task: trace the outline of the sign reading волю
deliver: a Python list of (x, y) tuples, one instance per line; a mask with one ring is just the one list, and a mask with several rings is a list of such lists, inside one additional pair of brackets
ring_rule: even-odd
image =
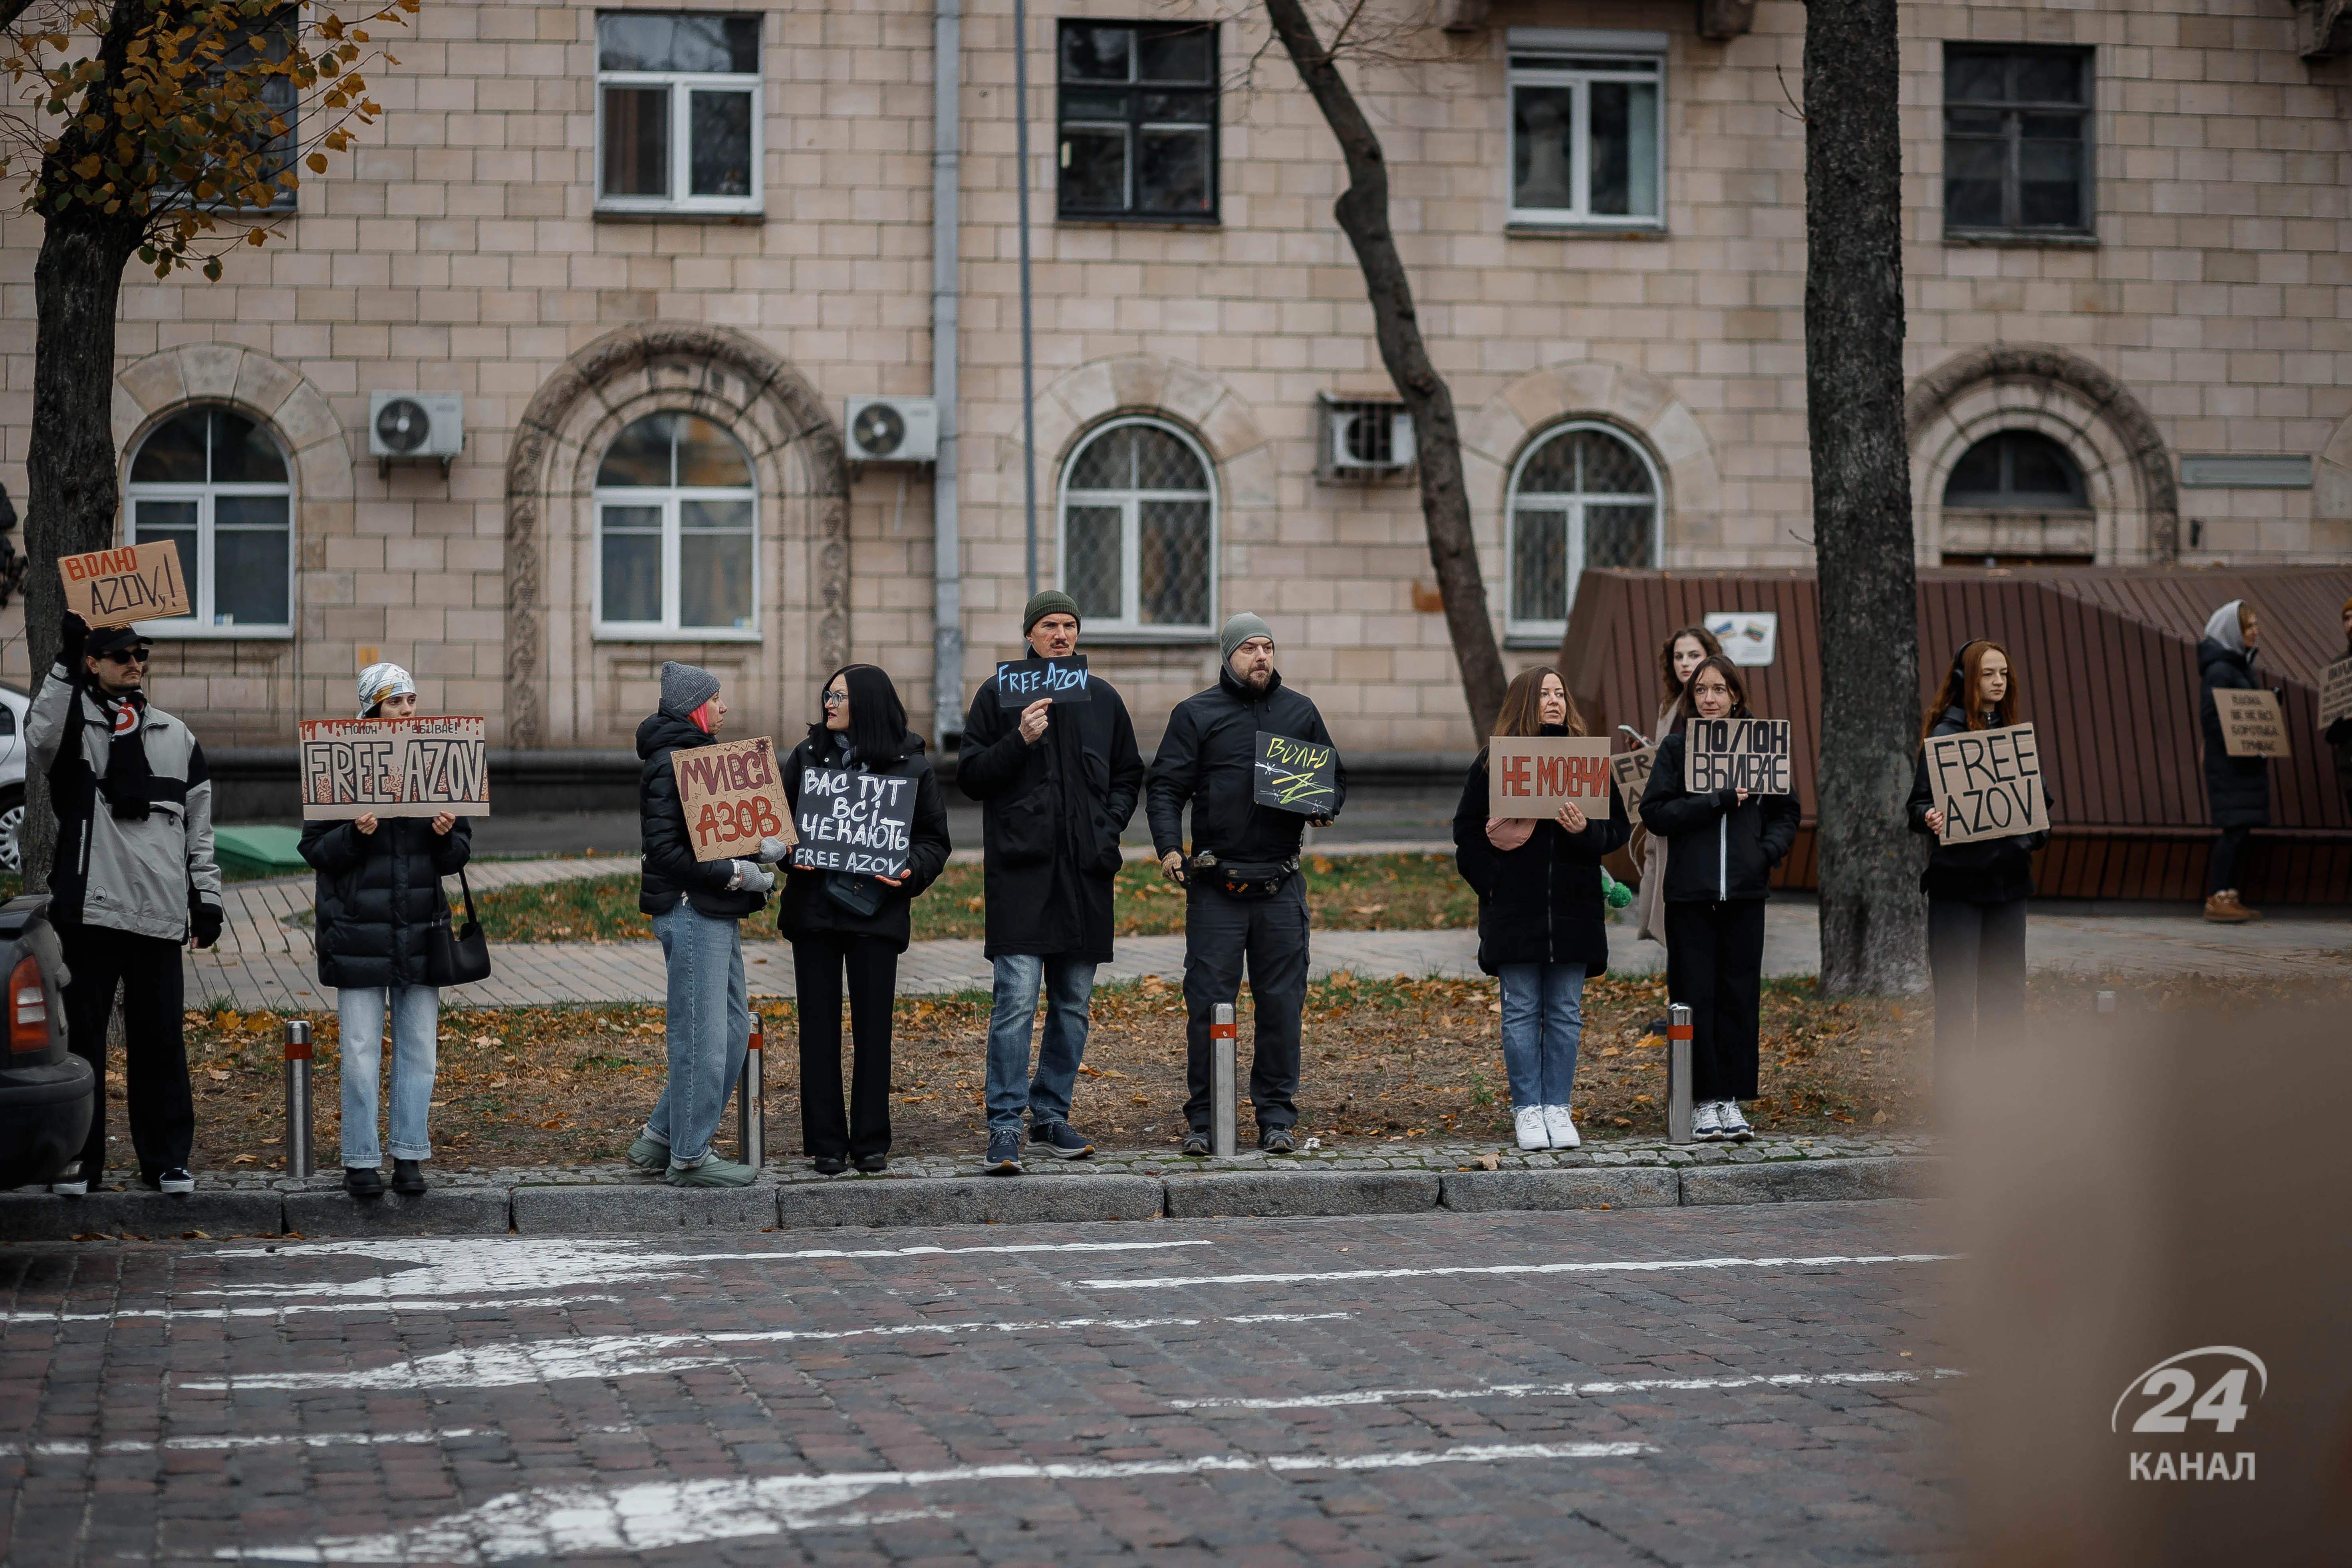
[(328, 720), (299, 722), (299, 770), (305, 820), (354, 819), (363, 816), (430, 817), (445, 811), (471, 817), (489, 813), (483, 717), (431, 716), (400, 720)]
[(1492, 736), (1488, 742), (1489, 815), (1496, 817), (1550, 819), (1568, 803), (1606, 802), (1612, 783), (1606, 738), (1523, 736)]
[(1743, 787), (1752, 795), (1786, 795), (1794, 793), (1790, 769), (1790, 721), (1750, 718), (1708, 719), (1693, 717), (1686, 724), (1685, 792), (1695, 795)]
[(1931, 800), (1944, 816), (1938, 842), (1955, 844), (2040, 832), (2048, 827), (2038, 745), (2032, 724), (2018, 725), (1929, 737), (1923, 745)]
[(764, 837), (792, 838), (786, 795), (780, 780), (772, 738), (761, 737), (670, 752), (692, 849), (698, 861), (753, 857)]
[(93, 628), (127, 626), (142, 620), (191, 616), (194, 610), (183, 575), (177, 545), (170, 542), (148, 543), (59, 557), (58, 567), (65, 592), (65, 607)]
[(2217, 689), (2214, 693), (2227, 755), (2285, 758), (2292, 755), (2280, 703), (2273, 691)]
[(1253, 799), (1257, 804), (1313, 817), (1329, 817), (1335, 814), (1337, 798), (1337, 759), (1335, 747), (1261, 731), (1257, 732)]

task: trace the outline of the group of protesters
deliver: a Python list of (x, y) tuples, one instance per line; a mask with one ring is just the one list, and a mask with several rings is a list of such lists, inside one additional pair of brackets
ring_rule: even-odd
[[(1211, 1151), (1213, 1018), (1249, 980), (1255, 1037), (1247, 1089), (1262, 1152), (1293, 1152), (1310, 925), (1298, 858), (1306, 827), (1333, 821), (1347, 798), (1344, 765), (1316, 816), (1257, 804), (1257, 735), (1331, 744), (1316, 704), (1281, 679), (1273, 628), (1246, 612), (1224, 623), (1217, 682), (1176, 706), (1148, 767), (1119, 692), (1092, 676), (1087, 702), (1008, 706), (985, 684), (970, 707), (954, 784), (982, 806), (986, 941), (994, 989), (985, 1048), (986, 1169), (1014, 1174), (1029, 1157), (1084, 1158), (1094, 1145), (1071, 1121), (1096, 973), (1112, 955), (1114, 885), (1127, 822), (1144, 805), (1161, 875), (1186, 890), (1187, 1155)], [(730, 717), (719, 677), (671, 661), (637, 739), (643, 863), (640, 899), (666, 956), (667, 1077), (627, 1158), (679, 1187), (742, 1186), (757, 1175), (712, 1147), (751, 1031), (740, 930), (775, 896), (778, 929), (794, 952), (803, 1151), (818, 1173), (887, 1168), (892, 1001), (916, 899), (943, 870), (951, 850), (940, 784), (887, 672), (859, 662), (834, 670), (781, 778), (795, 811), (804, 768), (849, 769), (912, 784), (908, 854), (896, 876), (800, 868), (777, 837), (743, 860), (695, 858), (670, 754), (715, 742)], [(1576, 1148), (1571, 1113), (1585, 984), (1609, 963), (1603, 858), (1624, 849), (1638, 871), (1637, 933), (1665, 946), (1668, 995), (1689, 1008), (1695, 1137), (1750, 1138), (1740, 1103), (1758, 1097), (1760, 992), (1769, 879), (1798, 833), (1794, 795), (1685, 787), (1688, 721), (1750, 717), (1742, 672), (1706, 629), (1692, 625), (1665, 638), (1649, 780), (1634, 810), (1612, 789), (1605, 813), (1570, 803), (1547, 820), (1490, 816), (1487, 751), (1472, 763), (1453, 826), (1458, 869), (1479, 896), (1479, 964), (1500, 981), (1502, 1052), (1519, 1146)], [(92, 629), (69, 614), (26, 727), (33, 765), (49, 779), (58, 823), (48, 913), (61, 938), (68, 1043), (104, 1079), (108, 1017), (121, 990), (130, 1135), (142, 1183), (162, 1192), (189, 1192), (194, 1113), (183, 1040), (181, 946), (210, 947), (223, 930), (222, 883), (212, 846), (211, 784), (202, 746), (143, 689), (151, 641), (134, 626)], [(338, 991), (344, 1184), (356, 1197), (380, 1194), (387, 1147), (394, 1193), (423, 1193), (448, 910), (440, 879), (467, 864), (470, 824), (446, 813), (307, 824), (299, 852), (316, 870), (319, 978)], [(1939, 1074), (1978, 1039), (2022, 1024), (2031, 860), (2049, 832), (1947, 843), (1923, 749), (1935, 737), (2023, 723), (2020, 670), (2000, 642), (1976, 637), (1958, 649), (1927, 711), (1907, 824), (1936, 839), (1924, 868)], [(2199, 646), (2205, 771), (2215, 827), (2205, 918), (2228, 923), (2261, 918), (2239, 896), (2246, 835), (2267, 821), (2267, 762), (2227, 753), (2215, 690), (2252, 689), (2262, 620), (2251, 603), (2217, 608)], [(1494, 727), (1497, 738), (1588, 733), (1561, 672), (1542, 665), (1512, 680)], [(1082, 632), (1077, 604), (1051, 589), (1027, 601), (1020, 631), (1034, 658), (1070, 659)], [(397, 664), (375, 663), (357, 679), (360, 719), (413, 717), (417, 685)], [(107, 1139), (102, 1099), (79, 1156), (51, 1185), (79, 1194), (103, 1178)], [(2352, 801), (2352, 719), (2338, 719), (2325, 734)], [(391, 1032), (388, 1138), (377, 1140), (385, 1025)], [(852, 1067), (845, 1108), (840, 1013), (850, 1009)]]

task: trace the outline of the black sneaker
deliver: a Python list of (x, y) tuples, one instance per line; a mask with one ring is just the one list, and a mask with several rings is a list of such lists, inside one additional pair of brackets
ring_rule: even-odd
[(1273, 1127), (1262, 1130), (1258, 1139), (1258, 1148), (1265, 1153), (1287, 1155), (1296, 1152), (1295, 1137), (1288, 1127)]
[(1192, 1157), (1207, 1157), (1211, 1152), (1211, 1140), (1208, 1133), (1202, 1131), (1192, 1131), (1188, 1133), (1183, 1142), (1181, 1152), (1182, 1155)]
[(888, 1160), (887, 1153), (876, 1152), (857, 1156), (854, 1162), (856, 1168), (862, 1173), (877, 1173), (887, 1169)]
[(1670, 1020), (1664, 1017), (1660, 1017), (1650, 1021), (1645, 1026), (1643, 1035), (1657, 1037), (1663, 1038), (1666, 1037), (1670, 1025)]
[(1007, 1128), (990, 1131), (983, 1165), (992, 1174), (1016, 1174), (1023, 1171), (1021, 1136), (1018, 1128)]
[(847, 1162), (840, 1155), (821, 1155), (813, 1157), (812, 1165), (816, 1173), (829, 1175), (842, 1173), (847, 1167)]
[(185, 1194), (193, 1192), (194, 1181), (192, 1173), (185, 1167), (174, 1167), (163, 1171), (146, 1181), (146, 1184), (162, 1193), (172, 1194)]
[(1093, 1143), (1065, 1121), (1032, 1123), (1029, 1135), (1031, 1144), (1043, 1146), (1046, 1152), (1058, 1159), (1072, 1160), (1087, 1157), (1093, 1152)]
[(343, 1181), (344, 1191), (355, 1198), (371, 1198), (382, 1195), (384, 1186), (380, 1169), (372, 1167), (345, 1167)]
[(418, 1195), (427, 1191), (428, 1184), (422, 1174), (419, 1161), (395, 1158), (394, 1164), (394, 1171), (390, 1185), (393, 1192), (405, 1195)]

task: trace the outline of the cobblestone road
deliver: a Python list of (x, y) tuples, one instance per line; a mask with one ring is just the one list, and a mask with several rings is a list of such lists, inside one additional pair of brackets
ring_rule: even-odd
[(1933, 1208), (1883, 1202), (1738, 1209), (835, 1233), (824, 1247), (801, 1235), (595, 1241), (519, 1238), (24, 1247), (0, 1251), (0, 1559), (26, 1568), (123, 1562), (950, 1563), (1809, 1563), (1958, 1558), (1940, 1421), (1952, 1386), (1934, 1314), (1950, 1277)]

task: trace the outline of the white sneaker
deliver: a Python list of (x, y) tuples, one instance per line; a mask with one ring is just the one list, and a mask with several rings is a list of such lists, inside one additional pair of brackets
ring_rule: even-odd
[(1697, 1103), (1694, 1109), (1692, 1130), (1694, 1140), (1700, 1142), (1719, 1142), (1721, 1137), (1718, 1103), (1711, 1100)]
[(1570, 1107), (1560, 1105), (1542, 1107), (1542, 1113), (1549, 1136), (1549, 1145), (1554, 1149), (1575, 1149), (1580, 1146), (1580, 1137), (1573, 1123)]
[(53, 1194), (64, 1196), (85, 1196), (89, 1189), (89, 1182), (79, 1166), (69, 1168), (51, 1183), (50, 1189)]
[(1552, 1144), (1544, 1107), (1522, 1107), (1515, 1110), (1514, 1119), (1517, 1145), (1521, 1151), (1547, 1151)]
[(1718, 1127), (1723, 1141), (1746, 1142), (1753, 1138), (1752, 1129), (1746, 1121), (1736, 1100), (1719, 1101)]

